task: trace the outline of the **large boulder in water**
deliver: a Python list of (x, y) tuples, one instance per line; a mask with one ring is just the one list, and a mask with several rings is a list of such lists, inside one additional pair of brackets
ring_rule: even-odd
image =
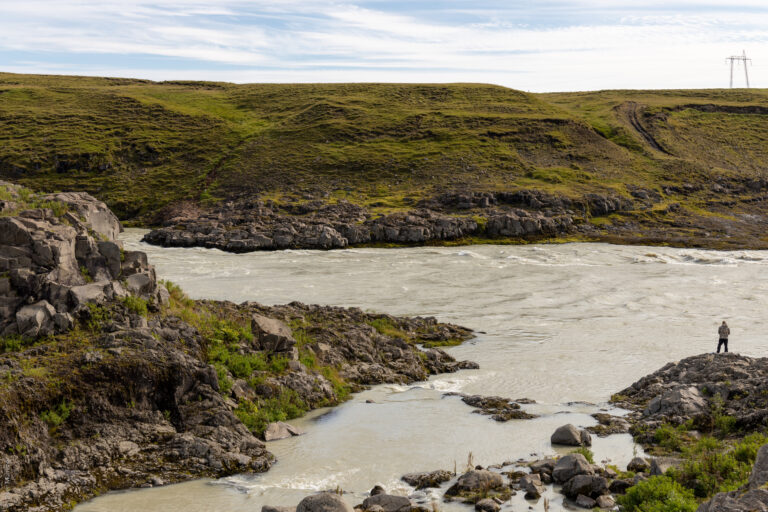
[(567, 424), (558, 428), (551, 436), (551, 443), (560, 445), (577, 446), (591, 446), (591, 435), (585, 430), (580, 430), (572, 424)]
[(301, 501), (296, 508), (296, 512), (354, 512), (352, 508), (337, 494), (328, 492), (324, 492), (314, 495), (308, 496)]

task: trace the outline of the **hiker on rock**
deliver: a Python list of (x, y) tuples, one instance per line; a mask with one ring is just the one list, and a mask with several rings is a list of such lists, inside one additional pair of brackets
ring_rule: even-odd
[(728, 339), (730, 332), (729, 327), (724, 320), (718, 329), (719, 339), (717, 350), (717, 353), (720, 353), (721, 346), (724, 346), (724, 353), (728, 353)]

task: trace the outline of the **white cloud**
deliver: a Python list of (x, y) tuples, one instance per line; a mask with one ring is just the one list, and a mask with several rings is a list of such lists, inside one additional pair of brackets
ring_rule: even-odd
[[(726, 10), (726, 4), (713, 0), (627, 0), (618, 9), (615, 0), (564, 0), (517, 4), (495, 0), (476, 0), (467, 10), (467, 2), (447, 1), (440, 13), (421, 9), (417, 0), (407, 12), (392, 12), (384, 1), (336, 2), (304, 0), (168, 0), (161, 3), (144, 0), (76, 0), (8, 2), (0, 0), (0, 51), (24, 53), (17, 61), (1, 67), (8, 71), (102, 74), (167, 79), (172, 78), (245, 81), (451, 81), (492, 82), (525, 89), (544, 90), (617, 88), (714, 87), (723, 85), (725, 56), (745, 50), (756, 60), (751, 72), (755, 85), (768, 82), (768, 10), (762, 1), (744, 0)], [(146, 55), (185, 60), (162, 70), (136, 66)], [(114, 55), (114, 64), (108, 67), (91, 62), (90, 55)]]

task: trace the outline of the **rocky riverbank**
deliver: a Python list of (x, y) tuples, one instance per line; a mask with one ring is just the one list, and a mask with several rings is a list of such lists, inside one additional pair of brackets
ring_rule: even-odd
[(591, 228), (584, 224), (589, 215), (604, 215), (633, 208), (633, 201), (617, 196), (588, 195), (578, 201), (534, 191), (524, 191), (508, 193), (445, 194), (414, 204), (413, 210), (375, 216), (367, 208), (344, 201), (331, 204), (318, 199), (279, 205), (275, 202), (244, 199), (227, 202), (223, 206), (207, 211), (189, 206), (167, 210), (162, 221), (163, 226), (145, 235), (144, 242), (172, 247), (210, 247), (232, 252), (285, 249), (332, 249), (371, 244), (422, 244), (474, 238), (505, 239), (524, 241), (591, 232)]
[(437, 322), (432, 318), (403, 318), (365, 313), (359, 310), (294, 304), (276, 307), (189, 300), (177, 286), (159, 283), (144, 253), (125, 251), (115, 237), (121, 226), (105, 205), (86, 194), (36, 195), (25, 189), (1, 182), (4, 200), (0, 204), (0, 416), (6, 428), (0, 429), (0, 509), (11, 511), (55, 511), (68, 509), (75, 503), (111, 489), (152, 486), (206, 476), (219, 477), (235, 473), (268, 470), (274, 459), (259, 437), (271, 437), (281, 422), (313, 408), (337, 404), (353, 392), (381, 382), (414, 382), (434, 373), (477, 367), (474, 363), (456, 361), (436, 347), (471, 337), (469, 330)]
[[(668, 364), (613, 396), (612, 401), (631, 410), (626, 417), (616, 417), (601, 413), (594, 415), (600, 424), (587, 430), (564, 424), (551, 435), (551, 445), (575, 446), (575, 453), (534, 460), (507, 461), (485, 467), (474, 466), (470, 459), (463, 472), (441, 470), (403, 475), (402, 480), (414, 489), (408, 496), (394, 496), (378, 485), (353, 509), (359, 512), (394, 512), (435, 510), (439, 500), (463, 503), (479, 512), (496, 512), (511, 505), (513, 496), (522, 495), (530, 507), (543, 500), (545, 511), (554, 492), (565, 496), (565, 507), (616, 509), (632, 512), (647, 510), (691, 512), (748, 512), (768, 509), (768, 437), (766, 433), (768, 358), (753, 358), (731, 354), (704, 354)], [(592, 461), (590, 430), (603, 436), (625, 431), (629, 428), (651, 456), (635, 456), (625, 468)], [(457, 395), (479, 413), (492, 415), (498, 421), (505, 421), (507, 412), (520, 413), (519, 404), (527, 401), (472, 395)], [(321, 494), (303, 500), (295, 510), (315, 512), (314, 502), (331, 499), (338, 507), (331, 510), (352, 510), (343, 497)], [(281, 512), (293, 512), (293, 507), (282, 507)], [(273, 507), (264, 507), (263, 512), (272, 512)]]
[[(143, 237), (147, 243), (169, 247), (204, 247), (239, 253), (263, 250), (298, 249), (336, 249), (354, 246), (387, 245), (414, 245), (481, 242), (520, 243), (553, 239), (564, 240), (587, 240), (629, 244), (666, 245), (720, 249), (759, 249), (768, 247), (760, 234), (768, 224), (768, 216), (756, 211), (748, 215), (735, 215), (727, 211), (739, 205), (737, 199), (751, 189), (735, 190), (735, 199), (727, 204), (712, 200), (710, 213), (687, 209), (664, 198), (678, 194), (696, 193), (720, 197), (727, 190), (720, 185), (710, 191), (699, 188), (666, 190), (664, 195), (654, 190), (633, 187), (626, 195), (586, 194), (575, 199), (538, 191), (443, 193), (428, 199), (410, 201), (411, 207), (390, 212), (377, 203), (363, 206), (344, 200), (329, 202), (323, 199), (289, 197), (281, 202), (250, 197), (236, 198), (211, 208), (188, 202), (164, 209), (154, 220), (162, 225)], [(754, 211), (763, 202), (750, 199), (748, 205)]]

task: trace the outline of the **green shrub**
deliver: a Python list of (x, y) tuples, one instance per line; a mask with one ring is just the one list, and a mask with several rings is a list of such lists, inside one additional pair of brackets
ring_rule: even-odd
[(227, 369), (222, 363), (214, 363), (214, 368), (216, 369), (219, 386), (220, 394), (228, 395), (232, 388), (234, 383), (228, 374)]
[(88, 313), (88, 318), (86, 322), (86, 327), (92, 331), (100, 331), (103, 325), (111, 319), (111, 313), (107, 307), (93, 303), (87, 303)]
[(10, 335), (12, 336), (0, 337), (0, 354), (8, 352), (15, 352), (19, 351), (26, 346), (33, 342), (31, 340), (27, 340), (18, 335)]
[(683, 487), (677, 482), (666, 476), (654, 476), (630, 488), (624, 496), (619, 496), (617, 501), (623, 507), (626, 512), (695, 512), (698, 506), (693, 494), (690, 490)]
[(377, 318), (368, 322), (371, 326), (381, 334), (387, 336), (396, 338), (407, 339), (407, 335), (399, 328), (395, 324), (391, 319), (384, 317)]
[(288, 389), (282, 389), (280, 393), (277, 397), (262, 400), (259, 405), (253, 402), (246, 400), (240, 402), (234, 413), (243, 423), (250, 430), (259, 435), (263, 433), (269, 423), (279, 421), (284, 421), (299, 417), (306, 413), (308, 409), (307, 405), (298, 395), (295, 391)]
[(747, 481), (759, 447), (768, 442), (768, 436), (759, 433), (747, 436), (741, 441), (730, 447), (722, 441), (712, 437), (705, 437), (685, 449), (683, 453), (685, 461), (677, 468), (673, 468), (668, 471), (668, 475), (682, 485), (692, 490), (698, 498), (708, 498), (719, 492), (724, 492), (737, 489)]
[(122, 299), (122, 303), (131, 311), (141, 316), (146, 317), (148, 316), (148, 305), (147, 301), (139, 297), (134, 296), (130, 295)]
[(72, 410), (72, 404), (65, 400), (53, 409), (48, 410), (41, 412), (40, 418), (51, 428), (55, 428), (62, 424), (69, 417)]
[(582, 454), (585, 458), (590, 464), (594, 464), (594, 455), (592, 451), (588, 448), (582, 446), (572, 451), (571, 453), (576, 454)]

